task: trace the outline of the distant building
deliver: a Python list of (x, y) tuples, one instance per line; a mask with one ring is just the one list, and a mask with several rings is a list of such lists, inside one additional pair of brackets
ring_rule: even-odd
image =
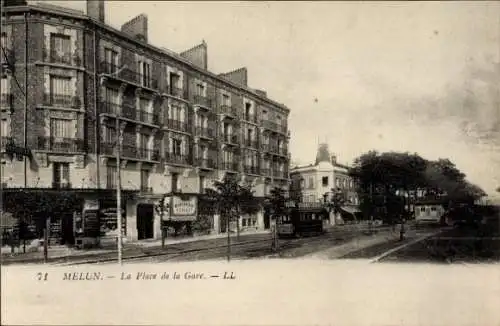
[(309, 165), (292, 167), (290, 170), (290, 177), (291, 181), (290, 190), (290, 197), (299, 199), (302, 202), (320, 202), (324, 201), (325, 197), (332, 198), (334, 192), (342, 194), (345, 201), (343, 208), (350, 213), (357, 211), (356, 207), (359, 203), (354, 181), (348, 172), (349, 167), (338, 163), (335, 155), (330, 154), (327, 144), (320, 144), (317, 153), (315, 163)]

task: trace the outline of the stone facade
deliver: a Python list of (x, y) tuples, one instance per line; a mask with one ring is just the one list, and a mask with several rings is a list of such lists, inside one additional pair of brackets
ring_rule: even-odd
[[(5, 188), (52, 188), (54, 184), (54, 163), (69, 164), (69, 184), (72, 189), (113, 189), (113, 168), (116, 164), (116, 138), (109, 139), (118, 132), (122, 135), (121, 167), (122, 171), (122, 189), (137, 192), (135, 199), (127, 202), (128, 237), (136, 238), (135, 206), (143, 201), (154, 203), (164, 194), (174, 191), (195, 195), (200, 194), (201, 182), (208, 187), (228, 173), (239, 175), (242, 181), (252, 182), (257, 197), (266, 196), (272, 186), (288, 188), (288, 108), (247, 87), (245, 78), (236, 78), (239, 83), (218, 76), (169, 51), (162, 50), (103, 24), (104, 17), (98, 12), (93, 13), (95, 20), (74, 12), (31, 5), (27, 7), (6, 8), (1, 29), (7, 33), (8, 45), (13, 54), (10, 74), (5, 74), (7, 88), (1, 92), (12, 97), (12, 102), (2, 102), (2, 117), (10, 127), (5, 136), (13, 140), (15, 144), (28, 147), (33, 155), (25, 163), (2, 156), (2, 183)], [(54, 76), (70, 80), (61, 99), (54, 99)], [(68, 121), (63, 140), (54, 138), (54, 119)], [(70, 39), (65, 53), (56, 53), (59, 45), (51, 38), (55, 35)], [(262, 213), (258, 213), (257, 224), (244, 222), (262, 229)], [(159, 221), (156, 217), (154, 238), (158, 236)], [(117, 113), (119, 117), (119, 129), (115, 130)], [(172, 185), (174, 175), (177, 179), (177, 188)], [(228, 130), (237, 137), (228, 139)], [(225, 103), (224, 93), (231, 99)], [(142, 26), (141, 31), (147, 31), (147, 27)]]

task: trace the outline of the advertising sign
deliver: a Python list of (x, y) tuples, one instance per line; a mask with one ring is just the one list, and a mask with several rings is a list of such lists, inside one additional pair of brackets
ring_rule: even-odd
[(176, 221), (195, 221), (197, 214), (197, 196), (189, 196), (171, 196), (171, 202), (170, 206), (171, 208), (171, 212), (170, 216), (164, 218), (171, 220)]

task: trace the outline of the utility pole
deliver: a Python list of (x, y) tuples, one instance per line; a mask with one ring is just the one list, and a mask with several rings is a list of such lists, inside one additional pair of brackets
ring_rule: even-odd
[(116, 195), (117, 199), (117, 217), (118, 239), (118, 262), (121, 266), (122, 262), (122, 225), (121, 202), (121, 163), (120, 159), (122, 142), (122, 135), (120, 129), (120, 122), (119, 117), (117, 112), (116, 117), (116, 134), (117, 138), (116, 151), (117, 173), (117, 191)]

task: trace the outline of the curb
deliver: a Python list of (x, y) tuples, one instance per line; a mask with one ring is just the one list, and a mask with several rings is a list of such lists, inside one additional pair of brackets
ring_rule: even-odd
[(438, 231), (419, 237), (407, 243), (401, 245), (395, 248), (393, 248), (383, 253), (370, 261), (370, 263), (376, 263), (378, 262), (382, 259), (392, 254), (409, 246), (415, 244), (432, 237), (445, 231), (447, 230), (438, 230)]

